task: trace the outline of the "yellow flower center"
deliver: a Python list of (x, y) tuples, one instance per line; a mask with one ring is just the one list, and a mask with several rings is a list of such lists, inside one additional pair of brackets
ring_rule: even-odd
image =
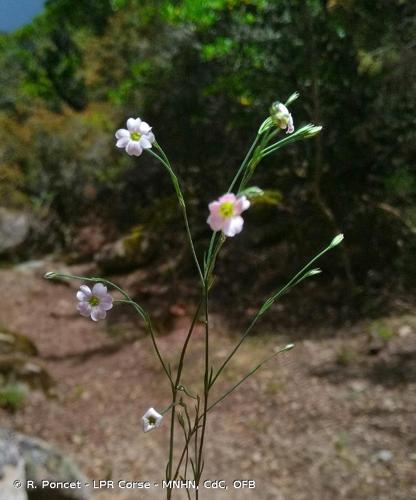
[(98, 306), (100, 304), (100, 300), (96, 296), (92, 296), (89, 300), (89, 304), (94, 307), (94, 306)]
[(141, 136), (141, 134), (137, 132), (131, 132), (130, 136), (133, 141), (137, 141), (140, 140)]
[(219, 212), (221, 216), (225, 218), (229, 218), (233, 216), (234, 212), (234, 206), (232, 202), (225, 202), (223, 203), (222, 203), (219, 209)]

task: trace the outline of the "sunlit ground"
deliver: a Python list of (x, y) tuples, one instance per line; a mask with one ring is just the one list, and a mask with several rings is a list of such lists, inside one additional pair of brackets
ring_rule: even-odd
[[(383, 318), (379, 323), (364, 322), (337, 331), (323, 327), (318, 331), (278, 331), (275, 336), (258, 334), (247, 341), (224, 375), (215, 392), (218, 396), (274, 349), (295, 338), (296, 348), (272, 361), (216, 409), (211, 416), (204, 478), (227, 480), (228, 490), (204, 490), (202, 498), (233, 499), (349, 499), (408, 500), (416, 494), (414, 475), (416, 457), (412, 432), (415, 409), (415, 366), (411, 363), (416, 341), (416, 317)], [(28, 336), (39, 348), (39, 361), (55, 380), (54, 397), (48, 399), (39, 391), (32, 391), (23, 407), (14, 414), (1, 411), (0, 424), (46, 439), (74, 457), (91, 479), (162, 482), (166, 459), (165, 452), (169, 426), (167, 417), (159, 430), (144, 434), (141, 428), (141, 417), (148, 407), (164, 408), (169, 398), (168, 387), (155, 360), (149, 339), (139, 334), (140, 338), (117, 345), (114, 335), (118, 328), (129, 328), (121, 315), (118, 324), (95, 323), (77, 315), (74, 306), (75, 284), (56, 284), (42, 279), (43, 268), (32, 270), (0, 270), (1, 288), (0, 323)], [(172, 329), (160, 337), (160, 346), (174, 366), (193, 308), (190, 304), (185, 316), (173, 317)], [(222, 317), (214, 317), (211, 344), (217, 367), (238, 338), (223, 328)], [(195, 390), (194, 375), (202, 369), (203, 338), (201, 329), (196, 329), (186, 367), (188, 389)], [(96, 489), (95, 498), (163, 498), (160, 488), (142, 491)], [(376, 354), (369, 355), (370, 339), (366, 332), (381, 326), (392, 333)], [(255, 480), (255, 489), (236, 490), (231, 486), (236, 479)]]

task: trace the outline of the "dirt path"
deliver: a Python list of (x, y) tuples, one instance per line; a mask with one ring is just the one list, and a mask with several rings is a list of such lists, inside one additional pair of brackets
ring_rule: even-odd
[[(416, 317), (383, 319), (394, 334), (376, 356), (368, 355), (367, 323), (336, 331), (322, 329), (307, 340), (296, 341), (296, 349), (266, 367), (212, 414), (206, 458), (206, 478), (228, 480), (229, 490), (205, 490), (201, 498), (269, 500), (416, 500)], [(45, 268), (0, 270), (0, 324), (29, 336), (38, 346), (43, 363), (58, 383), (58, 399), (47, 399), (40, 393), (32, 393), (25, 407), (14, 416), (0, 409), (0, 424), (46, 439), (74, 457), (92, 479), (162, 481), (168, 425), (148, 434), (141, 432), (141, 416), (149, 406), (164, 408), (168, 400), (168, 388), (153, 356), (149, 339), (141, 338), (118, 349), (109, 349), (115, 342), (109, 335), (107, 322), (96, 324), (77, 315), (74, 308), (74, 285), (50, 283), (41, 278)], [(259, 335), (249, 340), (219, 386), (218, 394), (279, 345), (284, 345), (291, 340), (290, 331), (273, 337)], [(176, 319), (172, 333), (160, 338), (162, 348), (173, 363), (190, 319), (186, 316)], [(159, 488), (148, 490), (99, 490), (93, 495), (98, 499), (163, 499), (163, 491)], [(212, 343), (214, 359), (222, 359), (237, 339), (223, 331), (220, 319), (216, 317)], [(197, 371), (201, 368), (202, 335), (200, 329), (195, 335), (188, 369), (191, 388)], [(235, 479), (256, 480), (256, 489), (235, 490), (231, 485)]]

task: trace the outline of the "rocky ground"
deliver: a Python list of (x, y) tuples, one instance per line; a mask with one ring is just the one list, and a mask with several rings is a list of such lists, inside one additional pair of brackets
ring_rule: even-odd
[[(257, 335), (248, 340), (218, 386), (219, 394), (275, 348), (295, 339), (296, 348), (273, 361), (212, 413), (206, 455), (206, 478), (227, 480), (229, 490), (205, 490), (200, 498), (270, 500), (416, 500), (416, 315), (389, 316), (386, 312), (386, 317), (336, 329), (324, 324), (319, 330), (278, 331), (268, 335), (259, 326)], [(55, 266), (35, 263), (12, 269), (0, 270), (0, 326), (28, 336), (38, 347), (40, 362), (56, 382), (52, 395), (47, 397), (40, 391), (31, 391), (25, 405), (15, 413), (0, 409), (0, 425), (49, 441), (61, 451), (72, 456), (91, 479), (162, 482), (168, 427), (166, 422), (159, 430), (145, 434), (141, 431), (141, 417), (148, 407), (164, 408), (168, 400), (168, 387), (153, 356), (150, 341), (140, 330), (136, 339), (119, 335), (135, 326), (128, 317), (116, 312), (112, 320), (96, 324), (78, 315), (75, 310), (74, 292), (76, 284), (53, 283), (42, 279), (43, 272)], [(193, 308), (171, 306), (172, 320), (170, 331), (162, 332), (159, 345), (174, 365)], [(211, 346), (217, 365), (239, 338), (227, 330), (220, 317), (214, 317)], [(154, 487), (149, 490), (97, 489), (92, 494), (97, 499), (163, 499), (163, 490)], [(200, 328), (196, 331), (187, 365), (189, 386), (197, 390), (193, 382), (202, 365), (203, 336)], [(255, 480), (255, 489), (234, 490), (231, 482), (238, 479)]]

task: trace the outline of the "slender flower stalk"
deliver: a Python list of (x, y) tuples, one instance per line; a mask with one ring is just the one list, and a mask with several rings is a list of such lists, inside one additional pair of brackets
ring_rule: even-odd
[[(174, 383), (172, 386), (172, 406), (170, 430), (169, 455), (166, 478), (167, 481), (170, 481), (172, 477), (174, 443), (175, 423), (176, 413), (175, 407), (177, 400), (177, 396), (180, 385), (181, 376), (184, 365), (184, 361), (188, 345), (195, 328), (200, 312), (202, 305), (202, 298), (197, 308), (192, 321), (186, 338), (181, 351), (176, 378)], [(171, 489), (168, 487), (168, 499), (171, 495)]]
[[(203, 455), (203, 449), (206, 430), (208, 407), (208, 403), (210, 387), (209, 341), (209, 323), (208, 300), (208, 296), (209, 292), (207, 286), (204, 291), (205, 327), (205, 361), (204, 384), (203, 407), (202, 424), (200, 440), (197, 463), (197, 471), (196, 478), (197, 486), (199, 485), (203, 469), (203, 463), (202, 459)], [(198, 498), (198, 489), (197, 491), (196, 498)]]
[(273, 303), (285, 294), (289, 292), (292, 288), (306, 279), (320, 273), (320, 269), (314, 269), (310, 270), (310, 267), (322, 256), (337, 245), (343, 241), (343, 235), (338, 235), (332, 240), (330, 244), (309, 261), (293, 278), (264, 302), (255, 315), (247, 329), (245, 331), (237, 344), (227, 357), (212, 379), (211, 384), (213, 385), (221, 373), (250, 333), (261, 316), (271, 307)]
[(162, 164), (167, 170), (171, 178), (178, 200), (182, 213), (184, 220), (188, 241), (190, 246), (193, 257), (201, 282), (202, 286), (204, 282), (203, 275), (199, 261), (198, 257), (197, 257), (188, 219), (187, 210), (183, 194), (182, 193), (177, 176), (174, 172), (166, 155), (156, 141), (155, 145), (161, 156), (154, 152), (149, 149), (149, 153), (161, 162)]
[(267, 363), (279, 354), (286, 352), (294, 348), (294, 344), (288, 344), (283, 348), (278, 350), (269, 356), (257, 365), (245, 375), (245, 376), (229, 389), (219, 398), (207, 408), (207, 412), (211, 411), (213, 408), (227, 397), (235, 390), (246, 380)]
[(73, 279), (98, 283), (101, 282), (115, 289), (121, 293), (125, 300), (120, 302), (124, 302), (132, 305), (141, 318), (143, 319), (146, 327), (151, 338), (154, 349), (164, 371), (171, 383), (172, 383), (172, 379), (170, 373), (158, 347), (157, 341), (150, 317), (147, 313), (141, 306), (131, 299), (129, 295), (121, 288), (112, 282), (102, 278), (86, 277), (63, 273), (55, 272), (48, 272), (43, 276), (47, 279)]

